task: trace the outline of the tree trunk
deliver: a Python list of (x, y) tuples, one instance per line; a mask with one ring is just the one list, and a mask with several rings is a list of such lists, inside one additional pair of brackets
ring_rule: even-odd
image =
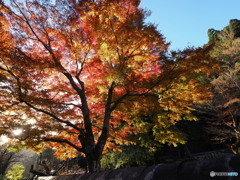
[(95, 172), (100, 170), (100, 156), (96, 154), (92, 153), (91, 153), (87, 155), (86, 154), (87, 166), (87, 172)]

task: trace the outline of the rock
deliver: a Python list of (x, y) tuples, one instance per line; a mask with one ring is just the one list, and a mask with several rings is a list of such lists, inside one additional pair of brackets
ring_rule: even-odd
[[(240, 154), (236, 155), (231, 155), (227, 155), (220, 158), (215, 159), (203, 160), (187, 160), (180, 162), (168, 164), (161, 164), (145, 167), (135, 167), (104, 171), (97, 172), (85, 174), (78, 174), (61, 176), (43, 177), (39, 177), (38, 180), (160, 180), (158, 179), (165, 180), (202, 180), (215, 179), (211, 176), (225, 175), (229, 175), (226, 173), (234, 172), (230, 175), (239, 175), (236, 177), (220, 176), (216, 178), (220, 180), (230, 179), (234, 180), (240, 179)], [(218, 174), (222, 172), (225, 173)]]

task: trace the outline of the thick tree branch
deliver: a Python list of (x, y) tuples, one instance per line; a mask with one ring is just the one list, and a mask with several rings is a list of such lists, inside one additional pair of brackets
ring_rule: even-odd
[[(81, 87), (81, 88), (75, 83), (73, 78), (71, 74), (66, 72), (62, 73), (67, 77), (70, 83), (73, 88), (78, 94), (80, 98), (82, 103), (81, 109), (83, 116), (84, 126), (85, 132), (83, 136), (82, 134), (80, 140), (82, 144), (82, 145), (86, 145), (85, 148), (89, 150), (86, 151), (91, 151), (91, 150), (95, 145), (95, 144), (92, 127), (92, 123), (90, 117), (88, 105), (86, 96), (85, 91), (84, 82), (80, 80), (80, 79), (77, 75), (76, 78), (79, 83)], [(88, 142), (85, 142), (86, 141)]]
[(97, 143), (96, 148), (96, 153), (100, 155), (102, 154), (103, 149), (108, 137), (109, 133), (109, 122), (111, 117), (111, 113), (113, 109), (111, 109), (111, 105), (112, 101), (113, 91), (115, 87), (115, 82), (112, 82), (111, 86), (108, 91), (108, 95), (107, 100), (105, 106), (104, 119), (102, 131)]
[(18, 88), (18, 94), (20, 98), (22, 95), (21, 86), (19, 78), (14, 74), (11, 70), (3, 68), (4, 67), (0, 67), (0, 70), (6, 71), (8, 73), (15, 79), (16, 79)]
[(44, 138), (42, 139), (46, 142), (54, 142), (67, 144), (72, 147), (76, 149), (76, 150), (80, 152), (85, 153), (85, 150), (84, 149), (77, 146), (69, 141), (65, 139), (51, 138)]
[(63, 73), (65, 76), (69, 81), (73, 89), (77, 92), (81, 99), (81, 96), (83, 96), (83, 89), (82, 89), (75, 83), (73, 78), (71, 74), (66, 72)]
[(127, 93), (125, 94), (116, 100), (117, 101), (112, 102), (113, 104), (111, 107), (111, 111), (113, 111), (118, 105), (119, 104), (128, 96), (130, 95)]
[(110, 116), (111, 113), (113, 109), (111, 107), (113, 92), (113, 91), (115, 87), (115, 82), (112, 82), (111, 86), (108, 91), (108, 95), (105, 107), (105, 112), (104, 121), (103, 128), (106, 127), (108, 127), (109, 123), (110, 122), (106, 122), (109, 120), (108, 114)]
[[(111, 111), (113, 111), (125, 98), (130, 97), (135, 97), (133, 96), (138, 97), (148, 95), (150, 91), (154, 89), (157, 86), (164, 80), (166, 79), (166, 75), (167, 77), (171, 71), (172, 72), (175, 68), (175, 66), (173, 66), (169, 71), (167, 74), (165, 71), (164, 75), (160, 76), (156, 81), (155, 83), (142, 93), (132, 93), (128, 92), (122, 96), (118, 98), (118, 99), (113, 102), (112, 101)], [(166, 89), (168, 89), (167, 87)]]
[(52, 113), (42, 109), (38, 108), (33, 105), (22, 99), (20, 99), (20, 102), (22, 102), (29, 106), (31, 108), (39, 112), (41, 112), (48, 115), (53, 118), (57, 121), (61, 123), (63, 123), (70, 127), (74, 128), (76, 130), (81, 133), (83, 133), (83, 130), (80, 128), (79, 128), (70, 122), (68, 121), (63, 120), (58, 117)]
[(85, 91), (84, 82), (79, 79), (79, 77), (76, 77), (81, 86), (81, 90), (79, 87), (74, 81), (72, 75), (68, 73), (64, 72), (66, 73), (63, 73), (69, 80), (70, 83), (73, 88), (78, 94), (81, 100), (82, 104), (81, 108), (83, 116), (84, 123), (84, 127), (86, 131), (86, 136), (88, 136), (87, 139), (92, 142), (93, 145), (94, 143), (94, 139), (93, 135), (91, 119), (90, 118), (88, 105), (86, 96)]

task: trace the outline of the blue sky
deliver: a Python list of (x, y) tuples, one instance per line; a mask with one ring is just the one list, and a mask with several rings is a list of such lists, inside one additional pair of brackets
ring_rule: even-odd
[(207, 43), (208, 39), (207, 34), (207, 30), (211, 28), (218, 30), (222, 29), (229, 24), (229, 19), (240, 19), (240, 0), (142, 0), (140, 7), (146, 8), (152, 12), (151, 16), (147, 20), (147, 22), (152, 22), (158, 25), (158, 30), (165, 36), (167, 41), (172, 43), (170, 47), (173, 50), (179, 49), (183, 49), (188, 46), (193, 46), (197, 47)]

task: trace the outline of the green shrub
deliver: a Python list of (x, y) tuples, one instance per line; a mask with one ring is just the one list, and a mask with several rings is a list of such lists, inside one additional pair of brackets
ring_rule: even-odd
[(20, 180), (23, 176), (24, 170), (24, 166), (18, 164), (14, 164), (8, 171), (6, 175), (5, 174), (5, 179), (8, 180)]
[(138, 166), (145, 166), (153, 163), (154, 158), (153, 156), (153, 152), (148, 151), (148, 149), (142, 147), (131, 145), (130, 146), (126, 146), (122, 147), (122, 152), (118, 151), (116, 151), (110, 152), (104, 155), (103, 156), (101, 160), (101, 165), (102, 169), (112, 169), (129, 167)]

